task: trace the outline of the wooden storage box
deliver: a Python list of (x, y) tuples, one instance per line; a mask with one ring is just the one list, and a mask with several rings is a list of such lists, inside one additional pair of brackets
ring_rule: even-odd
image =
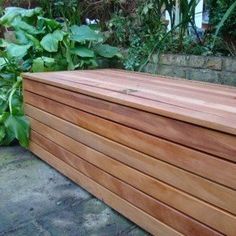
[(24, 91), (25, 111), (31, 123), (32, 128), (30, 150), (42, 159), (116, 210), (154, 235), (189, 235), (193, 236), (216, 235), (236, 235), (236, 95), (236, 89), (223, 86), (157, 77), (142, 73), (108, 70), (99, 70), (24, 74)]

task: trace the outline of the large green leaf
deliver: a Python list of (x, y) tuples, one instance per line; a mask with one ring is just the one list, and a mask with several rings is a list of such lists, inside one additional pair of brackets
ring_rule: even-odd
[(38, 19), (38, 25), (42, 26), (40, 27), (44, 26), (48, 27), (50, 30), (54, 30), (59, 29), (62, 27), (60, 23), (53, 19), (51, 19), (39, 16)]
[(0, 114), (0, 124), (4, 124), (5, 120), (8, 118), (9, 114), (8, 112), (2, 112), (4, 113)]
[(62, 41), (64, 36), (66, 33), (61, 30), (55, 30), (52, 35), (54, 35), (52, 36), (56, 38), (55, 39), (59, 40), (57, 41)]
[(22, 16), (23, 17), (33, 17), (31, 16), (42, 14), (42, 8), (38, 7), (30, 9), (28, 9), (17, 7), (9, 7), (5, 9), (8, 12), (16, 12)]
[(5, 48), (7, 46), (8, 42), (5, 40), (0, 38), (0, 46), (1, 48)]
[[(0, 73), (0, 78), (6, 81), (7, 82), (12, 84), (12, 82), (14, 82), (16, 78), (15, 79), (15, 74), (13, 73), (8, 72), (4, 73), (2, 73), (4, 72)], [(1, 85), (0, 87), (1, 89)]]
[(0, 98), (0, 114), (5, 111), (8, 107), (8, 103), (7, 100), (4, 99), (4, 95), (2, 94)]
[(39, 57), (33, 60), (32, 71), (34, 72), (38, 72), (49, 71), (51, 67), (52, 67), (55, 62), (55, 59), (54, 58), (44, 57)]
[(43, 72), (44, 70), (44, 62), (41, 57), (37, 58), (33, 60), (32, 68), (32, 72)]
[(24, 31), (20, 30), (16, 30), (15, 33), (16, 40), (18, 44), (23, 45), (25, 45), (29, 43), (29, 41), (26, 36), (26, 33)]
[(26, 33), (25, 35), (29, 41), (34, 47), (35, 49), (39, 51), (43, 50), (41, 46), (40, 42), (37, 38), (32, 35)]
[(23, 109), (23, 99), (21, 94), (15, 92), (14, 95), (13, 95), (11, 100), (12, 112), (13, 115), (22, 115), (24, 114)]
[(40, 43), (41, 45), (46, 51), (51, 52), (57, 52), (58, 50), (58, 40), (53, 37), (53, 34), (49, 33), (51, 34), (46, 34), (48, 35), (44, 36)]
[(51, 52), (57, 52), (58, 50), (58, 45), (59, 41), (62, 41), (65, 34), (62, 30), (57, 30), (52, 33), (50, 33), (43, 37), (43, 38), (40, 43), (41, 45), (46, 51)]
[(11, 25), (15, 30), (21, 30), (33, 35), (39, 34), (43, 32), (42, 30), (38, 30), (33, 26), (29, 24), (24, 21), (19, 17), (16, 17), (13, 21)]
[(35, 15), (39, 15), (42, 11), (42, 9), (37, 7), (38, 8), (31, 9), (27, 9), (16, 7), (7, 7), (9, 8), (5, 8), (5, 13), (0, 19), (0, 24), (1, 24), (8, 27), (12, 25), (11, 24), (15, 18), (19, 16), (23, 17), (27, 17), (27, 18), (31, 17)]
[(120, 56), (119, 49), (115, 47), (113, 47), (107, 44), (102, 44), (104, 45), (97, 45), (95, 48), (95, 50), (100, 56), (108, 58), (111, 58), (115, 56)]
[(21, 14), (16, 10), (19, 9), (14, 7), (10, 7), (5, 9), (5, 13), (0, 19), (0, 24), (8, 27), (11, 26), (11, 22), (13, 21), (15, 17), (19, 16)]
[(5, 61), (8, 59), (1, 57), (0, 58), (0, 70), (4, 68), (5, 67), (7, 62)]
[(4, 126), (2, 124), (0, 127), (0, 144), (2, 142), (6, 134), (6, 131)]
[(72, 31), (71, 40), (79, 42), (88, 41), (96, 41), (101, 42), (103, 41), (103, 37), (102, 34), (96, 31), (92, 30), (89, 26), (85, 25), (79, 26), (74, 25), (70, 27), (71, 33)]
[(26, 55), (28, 50), (31, 46), (30, 44), (24, 45), (18, 45), (13, 43), (9, 43), (6, 48), (7, 54), (10, 58), (14, 58), (21, 59)]
[(0, 146), (3, 145), (9, 145), (12, 141), (13, 143), (13, 141), (15, 138), (14, 134), (11, 132), (6, 130), (8, 129), (5, 129), (5, 130), (5, 134), (4, 138), (0, 141)]
[(23, 116), (17, 116), (9, 115), (9, 116), (5, 122), (5, 126), (10, 133), (14, 134), (15, 137), (23, 147), (28, 147), (29, 141), (29, 134), (30, 130), (29, 121)]
[(92, 58), (95, 56), (94, 51), (92, 51), (92, 50), (85, 47), (79, 47), (71, 49), (71, 53), (77, 55), (81, 57), (85, 57)]

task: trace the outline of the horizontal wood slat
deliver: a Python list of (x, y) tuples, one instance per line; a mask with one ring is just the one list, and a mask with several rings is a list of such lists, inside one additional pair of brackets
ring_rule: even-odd
[[(26, 90), (65, 104), (94, 114), (105, 118), (128, 126), (169, 140), (207, 152), (236, 162), (236, 141), (233, 136), (203, 128), (189, 124), (153, 114), (105, 101), (99, 100), (95, 98), (73, 92), (68, 91), (48, 85), (44, 85), (40, 83), (26, 80), (24, 85)], [(28, 93), (24, 92), (27, 100)], [(192, 138), (188, 139), (190, 133)]]
[[(130, 89), (129, 86), (128, 81), (124, 79), (122, 84), (127, 84), (126, 89), (115, 89), (115, 85), (120, 85), (121, 83), (117, 82), (107, 87), (105, 82), (102, 80), (105, 78), (100, 78), (98, 82), (95, 78), (99, 77), (95, 71), (92, 75), (85, 72), (80, 72), (75, 74), (75, 72), (54, 72), (50, 73), (46, 73), (24, 74), (25, 78), (29, 78), (32, 80), (36, 80), (41, 82), (59, 87), (65, 88), (69, 90), (85, 94), (121, 104), (147, 111), (172, 118), (206, 127), (233, 134), (236, 134), (236, 120), (230, 119), (226, 116), (223, 117), (207, 112), (206, 113), (192, 109), (192, 104), (187, 108), (182, 107), (175, 104), (162, 101), (146, 99), (143, 97), (135, 96), (135, 91), (142, 91), (142, 86), (138, 86), (138, 89)], [(230, 97), (229, 101), (236, 105), (235, 97)], [(86, 78), (93, 79), (93, 83), (87, 83)], [(202, 100), (203, 104), (207, 103), (207, 100)], [(232, 89), (232, 95), (236, 90), (236, 89)], [(232, 105), (231, 108), (232, 110), (236, 107)], [(222, 106), (219, 102), (216, 106)], [(222, 88), (219, 86), (218, 91)], [(153, 92), (155, 93), (155, 89), (153, 88)], [(207, 87), (206, 83), (205, 87)]]
[[(190, 91), (191, 93), (194, 92), (201, 96), (207, 92), (207, 94), (219, 96), (224, 97), (228, 97), (232, 98), (235, 97), (235, 88), (228, 86), (223, 86), (218, 84), (202, 82), (200, 81), (189, 80), (178, 78), (174, 78), (166, 76), (154, 76), (149, 73), (142, 73), (138, 72), (126, 73), (128, 72), (123, 70), (117, 69), (104, 69), (100, 70), (96, 70), (96, 74), (101, 74), (110, 76), (108, 78), (116, 77), (125, 78), (125, 80), (134, 81), (141, 83), (142, 87), (147, 85), (147, 79), (149, 84), (152, 86), (156, 85), (155, 88), (151, 87), (151, 88), (156, 90), (161, 84), (168, 88), (178, 88), (181, 92), (186, 92)], [(89, 72), (95, 72), (92, 70), (87, 70), (86, 73)], [(76, 71), (77, 73), (82, 71)]]
[[(74, 124), (94, 132), (98, 134), (147, 154), (156, 158), (178, 166), (182, 168), (185, 168), (190, 171), (220, 182), (231, 186), (236, 187), (236, 166), (230, 163), (190, 149), (171, 143), (137, 131), (117, 124), (112, 122), (107, 121), (84, 112), (79, 111), (56, 102), (34, 95), (31, 97), (25, 95), (25, 102), (31, 104), (45, 111), (49, 111), (53, 114)], [(28, 114), (27, 107), (26, 107), (26, 111)]]
[[(60, 126), (66, 126), (71, 127), (65, 135), (29, 117), (33, 130), (51, 140), (64, 148), (77, 155), (86, 156), (88, 150), (80, 144), (83, 144), (126, 164), (137, 169), (142, 172), (147, 174), (183, 190), (212, 204), (220, 207), (236, 215), (236, 193), (235, 191), (216, 184), (205, 179), (184, 171), (180, 169), (154, 159), (150, 158), (146, 155), (134, 151), (124, 146), (113, 144), (106, 139), (75, 126), (70, 126), (70, 123), (66, 124), (63, 120), (59, 121), (53, 116), (53, 123), (61, 122)], [(83, 137), (83, 139), (73, 136), (73, 139), (69, 137), (73, 129)], [(80, 147), (86, 150), (84, 155)], [(45, 116), (43, 120), (47, 120), (47, 116)], [(116, 151), (120, 149), (120, 152)]]
[(176, 81), (162, 77), (156, 77), (140, 73), (131, 73), (118, 70), (107, 70), (83, 71), (24, 74), (24, 94), (25, 112), (31, 124), (31, 137), (30, 150), (41, 158), (99, 198), (154, 235), (225, 235), (234, 236), (236, 231), (236, 89), (201, 83), (193, 83), (181, 80)]
[[(152, 101), (160, 102), (173, 105), (177, 107), (181, 107), (183, 108), (213, 115), (217, 115), (222, 118), (225, 116), (225, 111), (227, 114), (227, 120), (234, 119), (236, 118), (236, 112), (235, 103), (234, 99), (229, 99), (229, 97), (219, 96), (214, 96), (208, 92), (207, 94), (199, 91), (197, 92), (192, 91), (186, 94), (186, 91), (182, 89), (174, 89), (169, 86), (156, 86), (152, 84), (141, 82), (137, 83), (135, 79), (127, 81), (129, 82), (124, 83), (124, 76), (120, 77), (116, 76), (114, 78), (106, 74), (99, 74), (98, 72), (95, 79), (92, 75), (92, 73), (86, 72), (87, 77), (85, 79), (84, 75), (78, 82), (78, 72), (69, 78), (67, 76), (66, 81), (81, 83), (85, 85), (94, 86), (95, 82), (97, 87), (109, 90), (121, 91), (125, 92), (130, 95)], [(203, 102), (205, 98), (209, 102)], [(101, 80), (103, 82), (101, 85)], [(155, 88), (155, 91), (152, 89)]]
[[(79, 171), (113, 192), (146, 212), (151, 215), (174, 228), (178, 230), (186, 235), (197, 235), (201, 234), (208, 235), (214, 234), (218, 235), (219, 233), (194, 220), (183, 214), (152, 198), (111, 175), (94, 166), (77, 156), (67, 151), (61, 147), (46, 139), (42, 136), (34, 132), (33, 133), (32, 141), (40, 146), (44, 147), (45, 150), (51, 153), (55, 156), (64, 161)], [(175, 218), (175, 221), (172, 219)]]
[(30, 150), (40, 157), (43, 160), (54, 167), (62, 173), (84, 188), (91, 193), (112, 207), (119, 212), (123, 214), (128, 218), (150, 232), (155, 235), (172, 236), (178, 236), (182, 235), (182, 234), (167, 226), (144, 212), (110, 191), (104, 187), (100, 185), (95, 181), (92, 180), (80, 172), (76, 170), (67, 164), (46, 151), (41, 147), (33, 142), (30, 142)]
[[(143, 192), (144, 192), (158, 200), (162, 201), (168, 205), (173, 207), (220, 231), (229, 235), (236, 231), (236, 217), (198, 200), (188, 195), (145, 175), (114, 160), (92, 149), (77, 142), (69, 147), (65, 144), (69, 143), (73, 144), (74, 140), (67, 139), (62, 135), (56, 134), (57, 140), (56, 139), (57, 144), (65, 145), (70, 151), (79, 155), (87, 161), (109, 173)], [(40, 137), (33, 132), (32, 133), (32, 141), (33, 141), (43, 146), (45, 150), (54, 152), (56, 150), (56, 146), (48, 140), (45, 142), (40, 141)], [(55, 155), (64, 157), (69, 155), (67, 152), (62, 155), (58, 151)], [(80, 169), (81, 163), (77, 163), (76, 165)], [(205, 215), (201, 215), (205, 211), (209, 213)], [(185, 202), (185, 204), (181, 203)]]

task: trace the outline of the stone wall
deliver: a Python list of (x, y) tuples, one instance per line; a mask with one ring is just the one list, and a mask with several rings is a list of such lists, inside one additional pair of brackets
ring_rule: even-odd
[(236, 57), (224, 57), (202, 56), (189, 55), (169, 54), (162, 54), (159, 59), (157, 55), (153, 55), (153, 56), (149, 64), (145, 68), (146, 72), (170, 76), (174, 77), (178, 77), (185, 78), (191, 80), (197, 80), (236, 86)]

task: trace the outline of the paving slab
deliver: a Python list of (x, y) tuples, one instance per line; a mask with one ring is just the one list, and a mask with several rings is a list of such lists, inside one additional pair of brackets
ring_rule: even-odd
[(82, 235), (101, 236), (123, 235), (134, 236), (145, 236), (149, 234), (96, 198), (42, 161), (30, 152), (16, 145), (9, 147), (0, 147), (0, 236), (38, 236), (84, 236)]

